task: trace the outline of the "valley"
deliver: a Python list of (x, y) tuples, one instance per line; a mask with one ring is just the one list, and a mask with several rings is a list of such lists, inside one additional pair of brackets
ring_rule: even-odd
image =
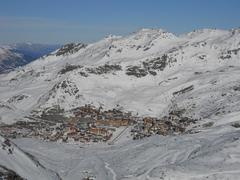
[[(28, 64), (5, 74), (0, 74), (0, 128), (1, 140), (0, 157), (6, 157), (0, 160), (0, 174), (31, 179), (36, 172), (36, 179), (70, 179), (125, 180), (186, 179), (190, 180), (212, 179), (238, 179), (240, 158), (239, 150), (240, 126), (240, 62), (240, 29), (225, 30), (215, 29), (203, 29), (180, 35), (176, 35), (161, 29), (142, 29), (123, 37), (112, 35), (94, 43), (87, 44), (79, 43), (68, 44), (59, 49)], [(26, 163), (32, 171), (33, 175), (24, 167)]]

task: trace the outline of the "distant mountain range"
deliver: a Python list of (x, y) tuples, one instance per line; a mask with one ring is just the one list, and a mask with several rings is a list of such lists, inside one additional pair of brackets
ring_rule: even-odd
[(59, 45), (42, 44), (22, 43), (16, 43), (18, 44), (4, 45), (0, 45), (0, 73), (2, 73), (10, 71), (16, 68), (17, 67), (22, 66), (47, 54), (55, 50), (61, 46)]

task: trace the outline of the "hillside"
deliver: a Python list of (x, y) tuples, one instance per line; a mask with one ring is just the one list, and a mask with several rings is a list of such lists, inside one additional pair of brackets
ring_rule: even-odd
[(11, 179), (11, 177), (14, 179), (34, 179), (40, 179), (38, 180), (45, 179), (54, 179), (56, 180), (60, 178), (54, 173), (48, 170), (39, 163), (33, 156), (29, 155), (20, 149), (8, 139), (1, 137), (0, 136), (0, 178), (7, 179)]
[(0, 131), (7, 137), (16, 138), (15, 143), (29, 153), (34, 155), (44, 166), (55, 171), (64, 179), (76, 179), (76, 177), (94, 177), (101, 180), (112, 179), (180, 179), (231, 179), (236, 179), (239, 175), (239, 153), (240, 124), (239, 120), (240, 102), (240, 29), (223, 30), (215, 29), (202, 29), (178, 36), (161, 29), (143, 29), (123, 37), (111, 35), (97, 42), (90, 44), (76, 43), (68, 44), (45, 56), (9, 73), (0, 75)]
[[(110, 36), (98, 42), (89, 45), (77, 44), (64, 53), (56, 53), (40, 59), (22, 68), (1, 77), (1, 117), (2, 121), (8, 123), (27, 115), (33, 111), (42, 111), (57, 105), (67, 113), (74, 108), (87, 104), (91, 104), (97, 107), (102, 106), (106, 109), (110, 109), (114, 107), (119, 106), (126, 110), (143, 115), (160, 116), (168, 113), (170, 106), (174, 103), (178, 106), (184, 108), (189, 109), (190, 115), (199, 118), (203, 118), (213, 116), (217, 113), (232, 111), (238, 111), (238, 106), (236, 106), (238, 93), (239, 49), (239, 39), (240, 37), (238, 29), (226, 31), (222, 30), (212, 30), (206, 29), (193, 32), (178, 37), (162, 30), (152, 30), (144, 29), (125, 37), (118, 37)], [(184, 93), (174, 93), (192, 85), (194, 87), (191, 91)], [(224, 107), (224, 104), (228, 104), (228, 107)]]

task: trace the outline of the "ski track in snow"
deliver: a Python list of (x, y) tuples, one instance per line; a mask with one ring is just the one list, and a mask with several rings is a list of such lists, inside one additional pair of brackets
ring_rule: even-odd
[(109, 167), (110, 165), (109, 164), (105, 162), (105, 167), (112, 175), (112, 180), (117, 180), (116, 176), (117, 178), (117, 176), (113, 169)]
[[(106, 144), (98, 145), (80, 145), (83, 147), (79, 149), (79, 145), (44, 142), (39, 140), (25, 139), (17, 139), (15, 143), (28, 152), (32, 154), (46, 167), (59, 173), (63, 179), (76, 179), (76, 177), (85, 177), (80, 172), (88, 171), (92, 175), (98, 180), (112, 180), (116, 179), (131, 180), (146, 180), (144, 179), (154, 180), (160, 178), (174, 180), (180, 179), (187, 180), (199, 180), (208, 179), (212, 180), (219, 179), (230, 179), (237, 180), (240, 174), (239, 168), (240, 164), (239, 144), (240, 136), (240, 131), (227, 127), (223, 128), (222, 125), (197, 134), (187, 135), (183, 135), (179, 137), (167, 137), (155, 136), (138, 141), (128, 140), (110, 146)], [(68, 167), (63, 174), (60, 172), (66, 167)]]

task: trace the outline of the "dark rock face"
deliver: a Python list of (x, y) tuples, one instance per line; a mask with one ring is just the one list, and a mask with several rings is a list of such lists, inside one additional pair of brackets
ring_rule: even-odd
[(67, 44), (65, 45), (56, 52), (56, 56), (67, 55), (72, 54), (80, 50), (81, 49), (86, 47), (88, 45), (80, 43), (74, 44), (76, 43), (69, 43), (71, 44)]
[(240, 51), (240, 48), (235, 48), (237, 49), (233, 49), (223, 52), (222, 52), (221, 56), (219, 58), (223, 60), (232, 58), (234, 56), (238, 55)]
[(22, 100), (26, 98), (28, 98), (28, 96), (23, 94), (18, 94), (20, 95), (16, 95), (10, 98), (10, 100), (9, 98), (7, 102), (12, 103), (13, 102), (17, 102)]
[(183, 94), (187, 92), (191, 91), (195, 88), (194, 87), (192, 84), (191, 86), (189, 86), (185, 88), (175, 92), (173, 92), (173, 95), (178, 95)]
[(166, 55), (161, 56), (163, 57), (158, 57), (149, 61), (143, 62), (143, 65), (145, 69), (150, 69), (163, 71), (164, 69), (167, 65), (168, 56)]
[(62, 90), (65, 94), (70, 94), (68, 95), (72, 96), (76, 95), (79, 91), (79, 90), (76, 85), (77, 84), (75, 84), (72, 82), (68, 80), (64, 80), (60, 82), (55, 85), (54, 86), (50, 92), (49, 95), (52, 96), (53, 96), (56, 91), (58, 90)]
[(18, 175), (18, 174), (11, 170), (1, 165), (0, 166), (0, 180), (24, 180), (23, 178)]
[(237, 55), (240, 50), (240, 48), (235, 48), (237, 49), (228, 50), (227, 52), (228, 54), (232, 54)]
[(158, 70), (159, 71), (163, 71), (166, 67), (168, 65), (176, 61), (175, 59), (168, 57), (165, 53), (163, 56), (159, 57), (149, 60), (148, 59), (145, 61), (140, 65), (132, 66), (128, 66), (126, 70), (126, 74), (130, 76), (134, 76), (139, 78), (142, 77), (143, 77), (149, 74), (153, 76), (157, 75)]
[(122, 67), (120, 65), (116, 64), (111, 65), (107, 64), (106, 64), (102, 66), (98, 66), (97, 68), (89, 68), (85, 69), (90, 73), (93, 74), (102, 75), (100, 74), (114, 73), (114, 72), (122, 70)]
[[(150, 60), (148, 59), (140, 64), (141, 65), (127, 66), (125, 72), (128, 76), (134, 76), (140, 78), (145, 76), (149, 74), (149, 75), (156, 76), (158, 71), (162, 71), (167, 67), (165, 66), (169, 65), (175, 61), (175, 59), (171, 58), (166, 55), (163, 55), (163, 56), (155, 58)], [(81, 71), (79, 71), (79, 74), (84, 77), (86, 77), (90, 74), (92, 74), (99, 75), (112, 73), (113, 74), (117, 72), (117, 71), (121, 71), (123, 70), (121, 65), (117, 64), (105, 64), (100, 66), (94, 67), (86, 67), (79, 65), (73, 65), (67, 64), (64, 68), (60, 70), (58, 74), (62, 74), (61, 75), (74, 70), (81, 69)], [(65, 51), (65, 53), (73, 52), (71, 51), (75, 48), (74, 47), (71, 43), (71, 45), (66, 45), (66, 47), (61, 50), (61, 49), (58, 51)]]
[(134, 76), (139, 78), (142, 77), (146, 76), (148, 74), (147, 70), (143, 68), (140, 66), (129, 66), (126, 71), (126, 74), (130, 76)]
[(67, 64), (64, 68), (59, 71), (59, 74), (64, 74), (68, 72), (72, 71), (76, 69), (82, 68), (84, 66), (78, 65), (73, 65)]
[(240, 123), (238, 122), (236, 122), (231, 125), (236, 128), (240, 128)]

